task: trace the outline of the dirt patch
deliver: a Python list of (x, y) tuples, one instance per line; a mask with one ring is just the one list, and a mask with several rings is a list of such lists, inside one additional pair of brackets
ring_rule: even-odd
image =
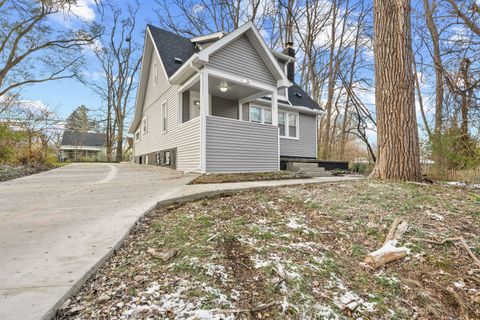
[(26, 176), (35, 174), (56, 168), (58, 167), (54, 165), (36, 164), (22, 165), (0, 164), (0, 182), (8, 181)]
[[(463, 236), (474, 253), (480, 256), (480, 194), (474, 190), (438, 185), (423, 185), (403, 183), (381, 183), (367, 180), (332, 184), (283, 187), (195, 201), (154, 211), (145, 218), (126, 240), (120, 249), (58, 314), (59, 319), (115, 318), (120, 319), (144, 318), (207, 319), (339, 319), (347, 318), (380, 319), (480, 319), (480, 270), (459, 244), (449, 243), (438, 245), (414, 241), (413, 237), (440, 240), (447, 237)], [(399, 244), (412, 250), (408, 257), (375, 270), (364, 264), (363, 260), (368, 253), (379, 248), (396, 216), (408, 222), (410, 226)], [(169, 261), (165, 262), (148, 254), (149, 247), (157, 250), (176, 249), (180, 252)], [(253, 314), (247, 311), (265, 304), (269, 307)], [(248, 310), (234, 313), (224, 311), (231, 309)]]

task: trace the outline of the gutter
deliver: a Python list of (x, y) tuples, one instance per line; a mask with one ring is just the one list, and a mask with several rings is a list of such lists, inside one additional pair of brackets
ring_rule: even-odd
[(198, 68), (195, 68), (193, 64), (197, 62), (199, 60), (199, 56), (196, 52), (171, 76), (170, 76), (168, 80), (172, 84), (187, 70), (191, 68), (196, 71), (198, 71)]

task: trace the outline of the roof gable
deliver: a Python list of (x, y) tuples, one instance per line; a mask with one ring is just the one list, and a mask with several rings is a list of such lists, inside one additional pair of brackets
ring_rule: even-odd
[(268, 67), (247, 36), (248, 35), (243, 35), (229, 43), (211, 55), (207, 64), (209, 66), (232, 73), (245, 78), (251, 79), (268, 84), (272, 86), (276, 86), (276, 80)]
[(201, 61), (208, 63), (211, 55), (214, 55), (217, 51), (244, 35), (246, 35), (274, 77), (278, 82), (278, 86), (288, 87), (290, 84), (285, 74), (279, 65), (277, 60), (273, 55), (271, 51), (266, 44), (264, 40), (252, 22), (250, 21), (222, 38), (198, 53), (198, 56)]

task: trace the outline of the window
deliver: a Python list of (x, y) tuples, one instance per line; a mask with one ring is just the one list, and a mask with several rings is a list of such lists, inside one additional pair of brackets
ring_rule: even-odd
[(289, 112), (279, 112), (279, 133), (281, 137), (290, 138), (294, 138), (294, 139), (298, 138), (298, 123), (299, 119), (298, 114)]
[(157, 61), (155, 60), (153, 64), (153, 86), (154, 86), (158, 84), (158, 72)]
[(250, 106), (250, 122), (266, 124), (272, 124), (272, 113), (270, 109), (254, 106)]
[(279, 118), (278, 122), (279, 124), (279, 133), (281, 137), (285, 136), (285, 123), (286, 113), (284, 112), (279, 112)]
[(262, 108), (256, 107), (251, 106), (250, 109), (250, 122), (262, 123)]
[(148, 119), (146, 116), (144, 119), (143, 117), (142, 126), (142, 133), (145, 134), (148, 132)]
[(140, 140), (140, 130), (137, 130), (135, 133), (135, 142), (141, 141)]
[(161, 106), (161, 120), (162, 132), (165, 133), (167, 132), (167, 101), (164, 101)]

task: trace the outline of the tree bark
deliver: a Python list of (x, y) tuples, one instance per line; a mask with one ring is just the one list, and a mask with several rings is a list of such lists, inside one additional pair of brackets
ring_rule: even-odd
[(421, 175), (419, 141), (414, 100), (414, 75), (412, 69), (412, 60), (413, 56), (411, 38), (410, 1), (390, 0), (374, 0), (374, 49), (375, 71), (375, 101), (377, 113), (377, 132), (378, 154), (376, 165), (372, 174), (372, 178), (407, 181), (421, 181)]

